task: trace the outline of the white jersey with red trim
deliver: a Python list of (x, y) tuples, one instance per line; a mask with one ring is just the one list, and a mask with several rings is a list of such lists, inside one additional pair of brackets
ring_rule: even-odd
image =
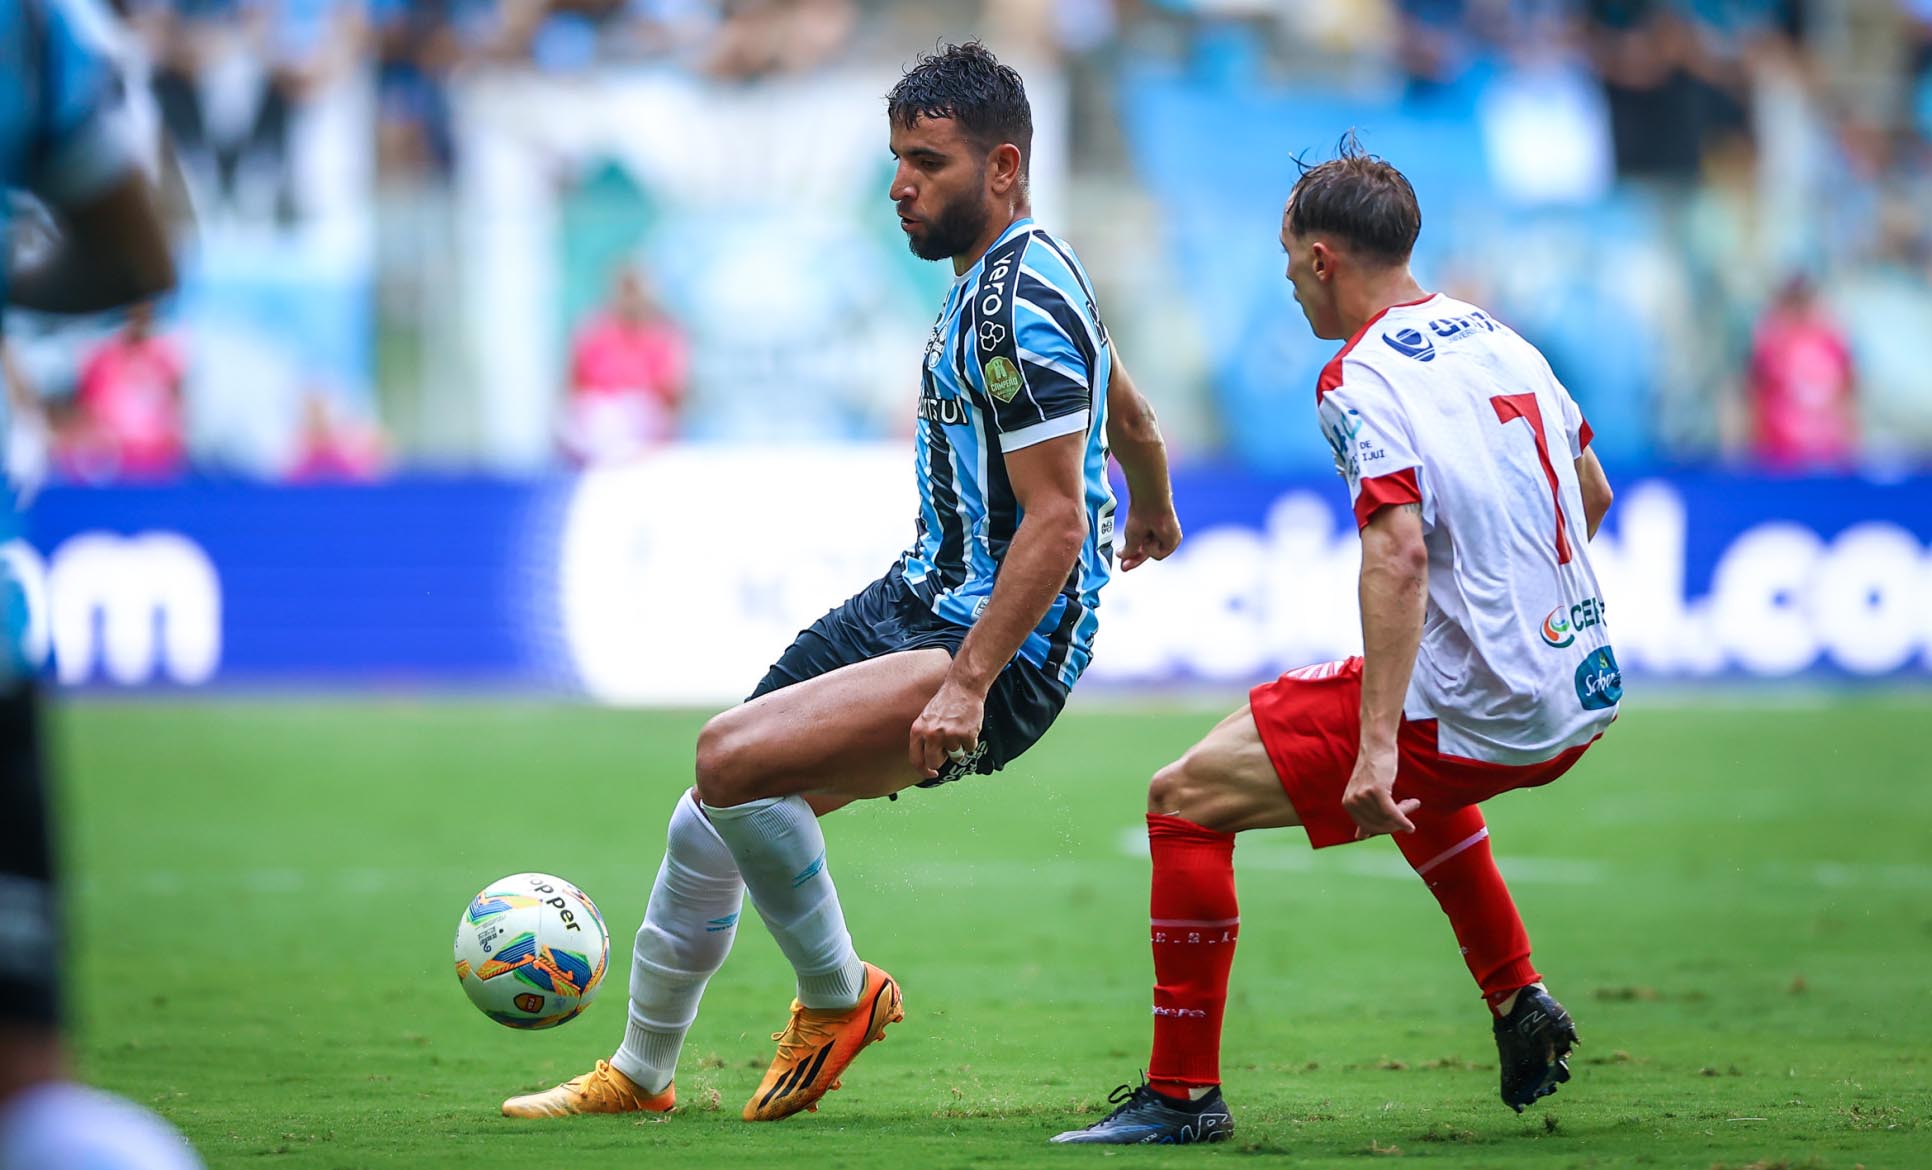
[(1622, 695), (1621, 676), (1609, 643), (1602, 594), (1588, 557), (1585, 515), (1575, 464), (1592, 438), (1580, 410), (1537, 349), (1478, 307), (1439, 294), (1386, 310), (1368, 322), (1324, 369), (1318, 388), (1319, 419), (1350, 492), (1359, 526), (1385, 505), (1418, 504), (1429, 556), (1428, 600), (1422, 637), (1403, 713), (1408, 720), (1435, 719), (1444, 755), (1508, 764), (1537, 763), (1597, 737), (1614, 717)]

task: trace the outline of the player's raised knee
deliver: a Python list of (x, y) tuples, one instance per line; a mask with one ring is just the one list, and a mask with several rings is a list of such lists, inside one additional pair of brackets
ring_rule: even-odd
[(1189, 760), (1185, 757), (1159, 769), (1150, 780), (1148, 788), (1148, 811), (1153, 814), (1168, 815), (1194, 820), (1190, 813), (1191, 806), (1195, 804), (1199, 788), (1197, 778), (1189, 767)]
[(695, 758), (695, 789), (701, 802), (712, 807), (731, 807), (757, 798), (761, 794), (754, 790), (758, 777), (748, 758), (745, 735), (739, 726), (738, 710), (730, 710), (710, 719), (701, 731), (697, 743)]

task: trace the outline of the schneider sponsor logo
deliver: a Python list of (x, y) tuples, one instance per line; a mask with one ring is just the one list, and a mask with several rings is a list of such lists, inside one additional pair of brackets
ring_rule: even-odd
[(1557, 649), (1567, 648), (1575, 642), (1577, 633), (1582, 630), (1600, 625), (1604, 616), (1604, 604), (1600, 598), (1589, 598), (1568, 607), (1559, 605), (1550, 612), (1541, 624), (1540, 633), (1546, 644)]
[(1582, 707), (1587, 710), (1607, 709), (1616, 706), (1622, 699), (1621, 671), (1610, 647), (1603, 647), (1589, 653), (1579, 665), (1575, 674), (1576, 691)]

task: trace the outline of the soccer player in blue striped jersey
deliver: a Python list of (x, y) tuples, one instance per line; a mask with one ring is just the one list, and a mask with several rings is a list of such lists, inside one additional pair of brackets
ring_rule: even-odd
[[(174, 271), (156, 201), (120, 115), (119, 78), (84, 30), (83, 0), (0, 0), (0, 302), (54, 312), (97, 312), (163, 293), (173, 284)], [(85, 1166), (108, 1170), (184, 1170), (201, 1165), (180, 1137), (138, 1106), (68, 1082), (60, 1033), (63, 968), (35, 688), (23, 651), (26, 591), (0, 556), (0, 1031), (0, 1167)], [(42, 202), (59, 233), (50, 244), (22, 260), (14, 242), (16, 201), (30, 195)], [(20, 531), (12, 474), (0, 480), (0, 546)], [(0, 399), (0, 450), (5, 450), (14, 411), (35, 405), (9, 389)]]
[[(954, 625), (969, 626), (985, 611), (1022, 514), (1006, 458), (1065, 435), (1079, 437), (1083, 502), (1089, 528), (1073, 570), (1041, 620), (1019, 645), (1020, 656), (1065, 688), (1073, 686), (1091, 655), (1099, 591), (1110, 575), (1115, 502), (1106, 479), (1106, 392), (1114, 364), (1085, 273), (1070, 248), (1026, 217), (1011, 222), (978, 260), (957, 277), (927, 341), (915, 451), (921, 500), (917, 537), (899, 571), (919, 600)], [(924, 234), (919, 221), (904, 218), (915, 251), (956, 245)], [(920, 148), (909, 146), (911, 167), (919, 166)]]
[(742, 1112), (746, 1120), (777, 1120), (816, 1106), (854, 1057), (904, 1011), (897, 981), (856, 955), (831, 878), (818, 817), (858, 800), (996, 771), (1028, 749), (1054, 720), (1092, 655), (1100, 591), (1112, 571), (1115, 503), (1105, 474), (1110, 451), (1120, 461), (1131, 497), (1119, 553), (1123, 570), (1168, 555), (1180, 541), (1162, 443), (1150, 410), (1122, 368), (1096, 308), (1090, 282), (1071, 249), (1032, 221), (1026, 184), (1032, 120), (1021, 77), (972, 42), (920, 58), (887, 96), (892, 151), (898, 161), (889, 193), (912, 252), (927, 260), (950, 260), (956, 278), (930, 334), (919, 376), (915, 468), (921, 498), (914, 542), (885, 575), (800, 634), (745, 703), (707, 723), (697, 745), (696, 786), (673, 810), (664, 859), (633, 952), (628, 1033), (613, 1059), (559, 1087), (504, 1102), (509, 1116), (670, 1110), (676, 1059), (706, 982), (727, 957), (745, 892), (795, 969), (798, 991), (774, 1061)]

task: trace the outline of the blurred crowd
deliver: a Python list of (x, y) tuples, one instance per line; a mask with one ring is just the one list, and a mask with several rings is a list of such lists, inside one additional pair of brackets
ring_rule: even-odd
[[(1488, 181), (1460, 196), (1444, 181), (1423, 191), (1434, 207), (1436, 278), (1453, 291), (1491, 302), (1549, 352), (1563, 374), (1602, 396), (1643, 397), (1648, 454), (1663, 462), (1734, 461), (1791, 471), (1924, 462), (1932, 449), (1932, 366), (1919, 360), (1918, 323), (1932, 319), (1932, 4), (1922, 0), (1359, 0), (1204, 0), (1140, 6), (1138, 18), (1108, 25), (1118, 75), (1151, 58), (1234, 95), (1274, 86), (1307, 93), (1398, 91), (1391, 108), (1444, 130), (1444, 153), (1486, 153)], [(1502, 207), (1501, 228), (1444, 241), (1441, 225), (1482, 219), (1475, 206)], [(1503, 250), (1533, 233), (1555, 246), (1526, 260)], [(1422, 168), (1423, 144), (1407, 140), (1402, 165)], [(1604, 292), (1624, 286), (1623, 304)], [(1605, 347), (1606, 330), (1625, 342)]]
[[(10, 409), (8, 468), (20, 486), (31, 489), (47, 482), (78, 485), (167, 483), (185, 478), (198, 470), (191, 442), (187, 377), (191, 351), (181, 333), (158, 322), (154, 303), (136, 304), (112, 330), (47, 346), (0, 342), (0, 374)], [(296, 402), (294, 427), (272, 463), (255, 470), (292, 483), (363, 482), (379, 477), (388, 467), (386, 443), (378, 427), (320, 389), (311, 389)]]
[[(1457, 129), (1440, 147), (1456, 153), (1487, 134), (1487, 179), (1470, 196), (1510, 206), (1583, 208), (1573, 232), (1597, 232), (1596, 209), (1640, 203), (1650, 217), (1625, 270), (1566, 271), (1566, 287), (1529, 279), (1506, 249), (1437, 246), (1437, 280), (1453, 291), (1488, 299), (1554, 355), (1591, 352), (1596, 335), (1569, 337), (1552, 305), (1575, 283), (1637, 282), (1656, 319), (1637, 322), (1655, 355), (1594, 393), (1644, 395), (1645, 448), (1660, 461), (1747, 460), (1778, 469), (1841, 468), (1932, 453), (1932, 364), (1920, 360), (1919, 334), (1932, 316), (1932, 0), (960, 0), (112, 0), (126, 24), (112, 37), (139, 103), (164, 134), (167, 173), (197, 222), (294, 226), (315, 213), (301, 136), (319, 106), (359, 91), (371, 160), (366, 200), (380, 217), (398, 205), (383, 192), (447, 192), (460, 165), (455, 90), (463, 77), (499, 71), (566, 79), (629, 70), (668, 70), (731, 88), (862, 65), (895, 65), (937, 38), (981, 34), (1002, 54), (1066, 78), (1067, 153), (1079, 192), (1140, 190), (1127, 93), (1141, 78), (1178, 76), (1205, 93), (1359, 94)], [(15, 401), (43, 399), (56, 474), (84, 482), (176, 475), (197, 462), (193, 324), (161, 304), (85, 334), (58, 358), (12, 356), (6, 366)], [(638, 255), (594, 266), (562, 323), (552, 448), (559, 463), (624, 460), (681, 434), (692, 399), (694, 333)], [(300, 478), (365, 477), (411, 459), (410, 440), (436, 421), (393, 422), (425, 359), (401, 360), (428, 294), (384, 247), (374, 262), (374, 360), (361, 394), (318, 382), (288, 394), (275, 455), (252, 468)], [(1205, 361), (1178, 387), (1209, 420), (1188, 450), (1214, 452), (1239, 414)], [(1579, 380), (1596, 376), (1587, 357), (1571, 361)], [(1101, 277), (1130, 268), (1099, 258)]]

